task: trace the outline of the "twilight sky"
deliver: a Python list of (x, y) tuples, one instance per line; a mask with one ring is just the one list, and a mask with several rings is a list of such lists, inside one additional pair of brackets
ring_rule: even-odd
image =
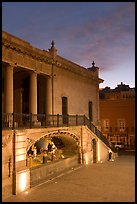
[(122, 82), (132, 87), (135, 87), (135, 2), (2, 2), (2, 30), (12, 34), (31, 43), (35, 47), (47, 50), (51, 47), (51, 41), (54, 40), (57, 51), (57, 54), (78, 64), (86, 68), (92, 66), (92, 61), (95, 60), (95, 65), (99, 67), (99, 77), (105, 81), (99, 85), (101, 89), (107, 86), (114, 88)]

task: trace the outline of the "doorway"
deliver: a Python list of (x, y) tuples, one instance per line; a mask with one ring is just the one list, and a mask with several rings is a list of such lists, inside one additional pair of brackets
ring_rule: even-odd
[(92, 140), (93, 148), (93, 163), (96, 163), (97, 159), (96, 150), (96, 140), (94, 139)]
[(62, 97), (62, 114), (63, 120), (63, 124), (67, 124), (68, 122), (68, 116), (67, 118), (68, 112), (68, 101), (67, 97)]

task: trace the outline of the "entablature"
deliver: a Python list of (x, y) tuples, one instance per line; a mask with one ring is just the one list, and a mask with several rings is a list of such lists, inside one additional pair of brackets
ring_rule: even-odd
[[(11, 41), (9, 37), (9, 40), (8, 37), (3, 37), (2, 40), (2, 45), (4, 50), (4, 48), (18, 53), (29, 57), (32, 59), (40, 62), (43, 63), (43, 62), (48, 64), (55, 65), (58, 69), (58, 67), (79, 75), (80, 75), (98, 83), (102, 82), (101, 79), (97, 78), (99, 77), (95, 75), (93, 71), (86, 69), (86, 68), (79, 65), (62, 57), (58, 55), (57, 55), (56, 59), (53, 59), (53, 58), (48, 51), (44, 50), (41, 50), (32, 46), (31, 44), (16, 37), (11, 35), (12, 37), (11, 39), (15, 38), (15, 39), (17, 38), (17, 41), (15, 40)], [(2, 32), (6, 34), (6, 36), (9, 34), (4, 32)], [(16, 64), (16, 60), (15, 58), (15, 62)], [(11, 59), (7, 60), (10, 61), (10, 60)], [(11, 60), (14, 61), (14, 59)], [(37, 69), (39, 69), (38, 66)], [(14, 58), (13, 55), (12, 57)]]

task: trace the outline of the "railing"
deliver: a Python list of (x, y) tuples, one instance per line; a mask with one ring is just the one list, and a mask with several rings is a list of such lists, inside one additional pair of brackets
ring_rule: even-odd
[(110, 148), (114, 151), (115, 151), (111, 143), (106, 137), (107, 136), (104, 136), (102, 132), (94, 125), (93, 126), (93, 122), (92, 124), (89, 119), (85, 116), (85, 121), (84, 125), (87, 125), (88, 128), (101, 140)]
[(42, 128), (55, 127), (74, 126), (85, 125), (101, 140), (110, 148), (112, 149), (111, 143), (109, 141), (97, 127), (84, 115), (58, 115), (60, 114), (55, 115), (37, 114), (32, 114), (14, 113), (10, 114), (4, 113), (2, 113), (2, 129), (18, 129), (37, 128)]
[(39, 128), (55, 127), (70, 126), (74, 126), (83, 125), (84, 123), (84, 115), (58, 115), (60, 114), (55, 115), (37, 114), (32, 114), (14, 113), (9, 114), (5, 113), (2, 113), (2, 129), (20, 129), (25, 128), (23, 129), (32, 128)]

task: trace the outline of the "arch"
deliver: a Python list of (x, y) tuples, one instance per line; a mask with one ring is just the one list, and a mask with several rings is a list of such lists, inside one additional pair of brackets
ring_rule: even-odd
[(31, 139), (27, 138), (28, 141), (27, 142), (28, 144), (26, 148), (26, 152), (28, 152), (28, 151), (32, 145), (33, 145), (39, 140), (45, 137), (51, 139), (52, 139), (52, 137), (58, 136), (58, 137), (60, 136), (61, 138), (61, 135), (65, 135), (69, 136), (74, 139), (74, 142), (75, 140), (77, 146), (79, 146), (79, 139), (78, 135), (75, 134), (75, 133), (68, 131), (64, 130), (66, 131), (62, 130), (57, 130), (59, 131), (51, 131), (43, 134), (35, 140), (33, 139)]
[[(69, 131), (59, 131), (55, 130), (57, 131), (45, 132), (43, 135), (43, 133), (36, 138), (31, 140), (30, 138), (30, 142), (26, 149), (27, 164), (29, 168), (30, 168), (37, 165), (44, 164), (44, 159), (46, 159), (46, 163), (49, 162), (54, 162), (52, 161), (58, 160), (58, 161), (62, 158), (72, 157), (72, 156), (76, 155), (79, 157), (79, 152), (80, 146), (79, 137), (75, 134)], [(48, 147), (49, 147), (49, 144), (52, 144), (54, 148), (53, 151), (50, 151)], [(36, 152), (34, 151), (35, 149), (36, 146)], [(53, 152), (54, 150), (54, 154)], [(79, 158), (78, 159), (79, 162)]]

